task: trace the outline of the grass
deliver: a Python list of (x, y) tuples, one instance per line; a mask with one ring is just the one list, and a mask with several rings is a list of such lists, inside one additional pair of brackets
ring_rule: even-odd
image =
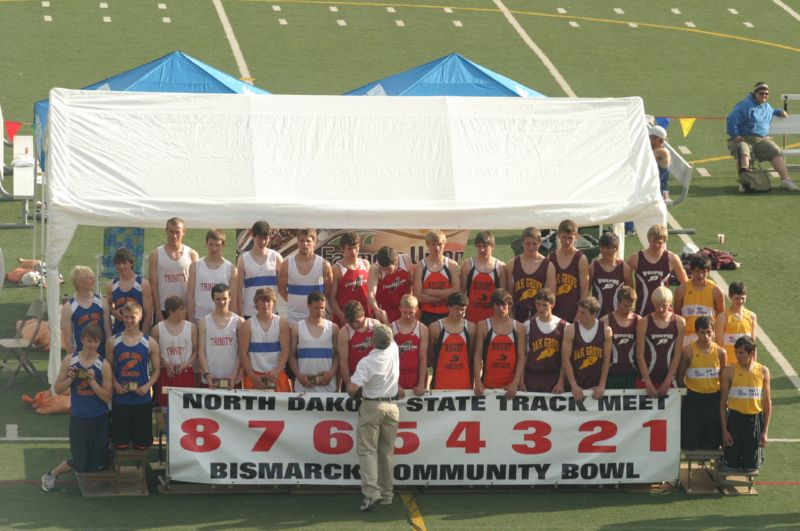
[[(549, 57), (580, 97), (641, 96), (650, 115), (700, 117), (689, 136), (684, 137), (675, 121), (668, 129), (671, 144), (689, 148), (688, 161), (725, 156), (724, 116), (758, 79), (770, 82), (775, 106), (780, 93), (798, 92), (796, 71), (800, 70), (800, 34), (795, 21), (773, 3), (672, 1), (669, 5), (629, 0), (578, 2), (504, 0), (525, 30)], [(550, 96), (561, 97), (564, 91), (489, 0), (454, 0), (438, 4), (408, 3), (377, 4), (224, 0), (224, 5), (256, 85), (274, 92), (337, 94), (454, 51)], [(6, 120), (31, 122), (33, 102), (46, 97), (51, 86), (79, 88), (179, 49), (225, 72), (239, 73), (211, 1), (169, 0), (166, 13), (149, 0), (109, 1), (109, 10), (100, 10), (95, 0), (51, 0), (49, 12), (37, 1), (0, 1), (3, 39), (0, 55), (3, 78), (0, 102)], [(37, 484), (40, 474), (66, 456), (66, 444), (0, 443), (0, 492), (10, 509), (0, 514), (0, 527), (118, 528), (277, 527), (407, 527), (401, 504), (366, 515), (357, 512), (358, 496), (219, 495), (210, 504), (195, 496), (151, 496), (143, 506), (140, 499), (109, 499), (82, 511), (74, 481), (65, 479), (56, 495), (42, 498)], [(692, 497), (679, 493), (659, 496), (623, 493), (616, 490), (526, 493), (417, 494), (416, 500), (430, 528), (648, 528), (713, 528), (798, 527), (798, 488), (790, 484), (762, 484), (757, 498)], [(688, 200), (671, 211), (682, 225), (698, 229), (692, 239), (700, 246), (718, 247), (715, 234), (726, 233), (725, 249), (735, 253), (743, 268), (722, 274), (726, 281), (745, 280), (749, 287), (748, 306), (758, 313), (761, 325), (794, 367), (800, 367), (798, 314), (793, 309), (800, 282), (794, 272), (800, 257), (800, 236), (795, 229), (799, 197), (779, 190), (765, 195), (737, 195), (731, 159), (700, 163), (713, 177), (695, 177)], [(0, 425), (18, 424), (21, 436), (65, 436), (66, 417), (38, 417), (18, 397), (42, 388), (24, 373), (11, 388), (0, 385)], [(800, 423), (795, 412), (800, 395), (762, 347), (759, 358), (773, 371), (774, 411), (772, 438), (800, 438)], [(796, 443), (770, 443), (761, 482), (797, 482)], [(80, 227), (60, 267), (65, 276), (76, 263), (93, 266), (102, 246), (102, 228)], [(7, 337), (39, 289), (5, 286), (0, 293), (0, 337)], [(30, 229), (0, 230), (0, 242), (8, 269), (16, 258), (31, 256), (33, 233)], [(499, 232), (497, 255), (507, 260), (516, 231)], [(0, 223), (19, 221), (18, 203), (0, 203)], [(185, 242), (202, 251), (205, 228), (191, 228)], [(163, 242), (163, 231), (148, 228), (145, 247), (148, 251)], [(627, 238), (628, 254), (639, 248), (635, 238)], [(673, 236), (669, 248), (680, 252), (681, 243)], [(798, 0), (784, 0), (797, 12)], [(337, 27), (336, 19), (347, 19), (347, 27)], [(171, 16), (171, 25), (161, 22), (161, 16)], [(112, 16), (113, 23), (102, 23), (102, 16)], [(54, 22), (42, 22), (47, 11)], [(231, 244), (225, 256), (234, 257)], [(19, 134), (31, 134), (26, 125)]]

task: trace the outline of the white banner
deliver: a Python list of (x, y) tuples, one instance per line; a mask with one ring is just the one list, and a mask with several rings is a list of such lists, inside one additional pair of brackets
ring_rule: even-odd
[[(400, 400), (400, 422), (395, 449), (395, 483), (401, 485), (466, 485), (651, 483), (674, 480), (678, 475), (680, 447), (680, 395), (672, 389), (667, 397), (649, 399), (643, 391), (609, 391), (598, 402), (589, 397), (579, 404), (569, 395), (521, 393), (511, 400), (498, 391), (479, 397), (467, 392), (444, 392)], [(170, 476), (173, 480), (202, 483), (359, 485), (360, 479), (355, 440), (359, 402), (343, 394), (303, 394), (173, 389), (169, 391)]]

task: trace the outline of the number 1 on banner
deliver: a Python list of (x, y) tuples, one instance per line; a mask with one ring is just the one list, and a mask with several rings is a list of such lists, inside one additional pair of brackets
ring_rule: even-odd
[(667, 421), (662, 419), (663, 420), (652, 420), (644, 423), (642, 426), (650, 429), (650, 452), (667, 452)]
[(481, 448), (486, 448), (486, 441), (480, 438), (480, 423), (476, 421), (463, 421), (457, 423), (454, 429), (448, 438), (446, 443), (446, 447), (451, 448), (463, 448), (466, 453), (479, 453)]
[(259, 428), (263, 429), (263, 432), (251, 450), (255, 452), (269, 452), (284, 429), (285, 425), (284, 421), (268, 421), (252, 420), (248, 422), (248, 427), (253, 428)]

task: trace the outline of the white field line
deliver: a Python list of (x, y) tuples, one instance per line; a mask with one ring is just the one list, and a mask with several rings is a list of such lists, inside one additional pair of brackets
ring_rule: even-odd
[(576, 93), (573, 91), (565, 79), (545, 53), (538, 47), (501, 0), (493, 0), (511, 26), (516, 30), (519, 35), (526, 44), (542, 62), (566, 94), (570, 97), (577, 97)]
[(245, 61), (240, 47), (223, 6), (221, 0), (212, 0), (225, 33), (235, 59), (240, 73), (240, 78), (246, 81), (252, 80), (248, 67)]
[[(798, 391), (800, 391), (800, 378), (795, 370), (786, 358), (770, 338), (759, 322), (757, 322), (756, 332), (757, 338), (763, 345), (767, 351), (781, 368), (788, 378)], [(726, 295), (728, 292), (728, 285), (718, 272), (712, 271), (710, 277)], [(676, 229), (682, 229), (682, 227), (672, 215), (668, 211), (668, 219), (669, 225)], [(678, 234), (679, 238), (686, 244), (691, 244), (696, 246), (689, 236), (685, 234)]]
[(780, 0), (772, 0), (774, 4), (781, 8), (785, 11), (796, 20), (800, 22), (800, 15), (790, 7)]

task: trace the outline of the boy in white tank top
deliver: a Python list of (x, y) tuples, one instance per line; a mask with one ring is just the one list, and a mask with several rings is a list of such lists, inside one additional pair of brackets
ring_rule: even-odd
[(199, 256), (197, 252), (182, 243), (185, 232), (183, 220), (177, 217), (168, 219), (166, 226), (167, 239), (166, 243), (152, 251), (149, 257), (149, 281), (151, 285), (153, 303), (156, 307), (155, 316), (155, 321), (159, 322), (165, 318), (163, 312), (166, 298), (171, 295), (177, 295), (186, 301), (189, 268), (190, 264), (198, 260)]
[(278, 298), (270, 287), (261, 287), (256, 290), (254, 301), (257, 311), (253, 317), (243, 322), (238, 334), (238, 353), (243, 375), (243, 384), (246, 389), (253, 389), (291, 392), (291, 384), (285, 372), (291, 341), (291, 335), (287, 320), (275, 314), (273, 309)]
[(257, 314), (256, 306), (253, 301), (257, 289), (269, 286), (274, 292), (277, 288), (278, 269), (284, 260), (280, 253), (269, 247), (270, 235), (270, 227), (268, 223), (262, 220), (254, 223), (251, 229), (252, 241), (252, 248), (247, 252), (242, 253), (237, 260), (237, 281), (232, 291), (232, 310), (247, 319)]
[(198, 327), (199, 343), (198, 357), (202, 371), (202, 383), (210, 388), (226, 389), (234, 387), (240, 380), (240, 367), (238, 353), (237, 333), (243, 319), (229, 310), (230, 296), (230, 288), (224, 284), (217, 284), (212, 289), (212, 298), (215, 304), (215, 310), (201, 320)]
[(205, 241), (207, 250), (207, 255), (196, 262), (192, 262), (189, 269), (186, 304), (188, 317), (195, 323), (214, 310), (214, 306), (211, 296), (211, 288), (216, 284), (222, 283), (231, 286), (235, 285), (236, 279), (236, 270), (233, 266), (223, 255), (226, 238), (224, 231), (216, 229), (212, 229), (207, 232)]
[(278, 290), (281, 296), (288, 304), (288, 318), (291, 326), (308, 317), (307, 297), (311, 292), (321, 292), (325, 298), (329, 297), (333, 277), (331, 265), (328, 261), (319, 256), (314, 254), (317, 238), (316, 230), (307, 228), (298, 230), (297, 239), (298, 253), (290, 257), (280, 265), (278, 277)]
[(336, 392), (338, 385), (336, 377), (338, 369), (338, 358), (336, 352), (336, 339), (339, 329), (336, 324), (324, 318), (326, 303), (325, 297), (320, 292), (311, 292), (307, 298), (309, 316), (291, 327), (291, 345), (289, 363), (296, 376), (295, 391), (300, 392)]
[(156, 397), (161, 407), (166, 407), (168, 403), (168, 395), (165, 388), (172, 387), (196, 387), (196, 382), (193, 364), (197, 358), (198, 344), (198, 333), (196, 325), (186, 319), (187, 313), (185, 302), (177, 296), (169, 296), (165, 302), (167, 317), (164, 321), (159, 322), (152, 330), (152, 337), (158, 342), (161, 359), (161, 370), (156, 390)]

